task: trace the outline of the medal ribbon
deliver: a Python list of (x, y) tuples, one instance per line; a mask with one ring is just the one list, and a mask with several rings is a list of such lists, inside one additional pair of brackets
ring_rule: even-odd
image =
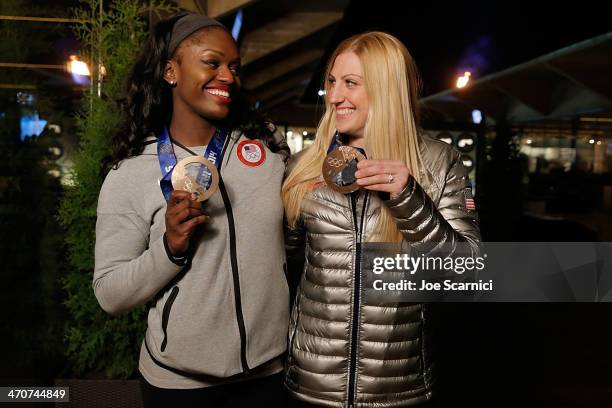
[[(160, 180), (160, 187), (167, 202), (173, 189), (171, 179), (172, 173), (177, 163), (176, 157), (167, 127), (165, 127), (158, 139), (157, 148), (159, 161), (162, 177)], [(203, 156), (219, 169), (220, 165), (220, 156), (227, 137), (228, 131), (217, 128), (210, 141)], [(196, 180), (198, 184), (208, 189), (211, 183), (211, 172), (204, 166), (200, 166)]]
[[(328, 149), (327, 154), (331, 153), (333, 150), (339, 147), (344, 145), (341, 141), (339, 135), (340, 134), (336, 131)], [(367, 156), (364, 150), (358, 147), (352, 147), (351, 145), (352, 148), (357, 150), (360, 152), (367, 158)]]
[(339, 139), (339, 134), (340, 133), (336, 132), (333, 137), (329, 147), (327, 153), (328, 154), (332, 151), (343, 144), (341, 142)]

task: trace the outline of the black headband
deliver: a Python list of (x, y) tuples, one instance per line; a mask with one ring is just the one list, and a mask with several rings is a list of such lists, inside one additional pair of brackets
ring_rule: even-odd
[(173, 28), (168, 48), (168, 57), (172, 57), (175, 51), (181, 42), (190, 35), (203, 28), (212, 26), (227, 29), (226, 27), (217, 21), (206, 16), (198, 14), (188, 14), (176, 21)]

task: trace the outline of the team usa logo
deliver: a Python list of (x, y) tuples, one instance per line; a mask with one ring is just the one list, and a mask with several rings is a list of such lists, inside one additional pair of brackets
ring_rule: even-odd
[(259, 166), (265, 162), (266, 156), (265, 150), (263, 146), (260, 141), (256, 140), (244, 140), (238, 145), (237, 152), (238, 157), (243, 164), (250, 167), (255, 167)]

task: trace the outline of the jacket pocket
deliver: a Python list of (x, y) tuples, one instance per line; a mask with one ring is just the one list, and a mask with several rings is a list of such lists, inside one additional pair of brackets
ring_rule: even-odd
[(167, 328), (169, 319), (169, 315), (173, 304), (179, 292), (179, 288), (177, 286), (173, 287), (169, 296), (164, 305), (162, 313), (162, 322), (163, 338), (161, 346), (161, 352), (164, 352), (167, 346)]

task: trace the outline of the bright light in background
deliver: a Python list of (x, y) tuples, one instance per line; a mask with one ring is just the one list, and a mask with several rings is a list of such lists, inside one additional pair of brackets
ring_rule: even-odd
[(531, 139), (527, 139), (526, 142), (526, 144), (532, 144), (532, 140)]
[(472, 117), (473, 123), (478, 124), (480, 124), (482, 121), (482, 115), (481, 111), (477, 110), (473, 110), (471, 114), (472, 114)]
[(457, 143), (458, 146), (462, 148), (473, 145), (474, 143), (473, 139), (460, 139)]
[(326, 91), (324, 90), (319, 90), (318, 93), (319, 96), (324, 96), (326, 93)]
[(304, 148), (303, 143), (303, 139), (299, 132), (296, 132), (289, 130), (286, 133), (287, 139), (286, 137), (287, 143), (292, 153), (294, 154), (300, 151)]
[(49, 171), (48, 169), (48, 174), (53, 177), (56, 178), (60, 178), (62, 174), (60, 169), (51, 169)]
[(466, 71), (463, 76), (460, 76), (457, 80), (456, 87), (461, 89), (462, 88), (466, 87), (470, 79), (471, 75), (472, 74), (468, 71)]
[(590, 144), (594, 144), (595, 143), (594, 139), (590, 139), (589, 142)]
[(312, 145), (315, 129), (309, 128), (292, 128), (291, 131), (287, 124), (285, 135), (286, 135), (286, 141), (293, 155), (298, 152), (311, 145)]
[(24, 92), (17, 92), (16, 97), (18, 105), (19, 104), (25, 106), (33, 106), (36, 101), (36, 99), (32, 93)]
[(242, 9), (239, 9), (237, 13), (236, 14), (232, 28), (232, 36), (236, 42), (238, 39), (242, 25), (243, 19), (243, 14)]
[(31, 114), (21, 116), (20, 124), (21, 132), (20, 136), (22, 141), (29, 137), (39, 136), (43, 131), (46, 125), (47, 125), (47, 121), (43, 119), (40, 119), (38, 113)]
[(71, 55), (67, 64), (67, 70), (71, 75), (75, 83), (82, 85), (88, 85), (90, 82), (89, 78), (91, 74), (89, 69), (86, 63), (79, 60), (77, 56)]
[(70, 73), (78, 75), (86, 76), (90, 76), (90, 72), (88, 67), (85, 62), (79, 60), (77, 56), (71, 55), (67, 64), (67, 69)]
[(59, 125), (55, 124), (49, 124), (47, 127), (48, 129), (53, 131), (54, 133), (59, 134), (61, 133), (61, 127)]
[(600, 145), (603, 143), (601, 141), (596, 141), (598, 142), (595, 144)]

